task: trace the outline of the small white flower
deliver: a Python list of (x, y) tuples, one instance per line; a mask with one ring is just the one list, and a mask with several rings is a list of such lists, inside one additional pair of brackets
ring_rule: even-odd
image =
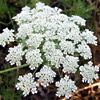
[(88, 82), (89, 84), (93, 83), (93, 79), (95, 79), (100, 78), (97, 76), (99, 75), (95, 73), (99, 71), (99, 67), (98, 66), (94, 66), (91, 64), (94, 64), (90, 61), (89, 60), (88, 64), (84, 64), (84, 66), (80, 66), (79, 70), (80, 68), (80, 74), (83, 76), (82, 81), (83, 82)]
[(78, 61), (79, 61), (78, 57), (70, 56), (67, 55), (65, 59), (65, 61), (63, 65), (64, 69), (63, 67), (63, 72), (66, 73), (66, 72), (71, 73), (75, 73), (76, 72), (79, 65), (78, 66)]
[[(33, 29), (35, 33), (39, 33), (39, 34), (44, 32), (45, 31), (45, 27), (47, 22), (46, 21), (46, 16), (44, 15), (45, 16), (41, 16), (41, 13), (37, 13), (36, 18), (35, 18), (35, 14), (32, 19), (33, 20), (32, 25), (33, 23)], [(35, 19), (37, 18), (38, 16), (38, 19)]]
[(28, 37), (30, 38), (26, 40), (27, 47), (28, 46), (36, 48), (34, 49), (38, 48), (41, 43), (43, 39), (41, 34), (32, 34)]
[(67, 32), (57, 32), (57, 34), (56, 38), (60, 41), (62, 41), (68, 39), (68, 34), (65, 33)]
[(81, 37), (78, 31), (79, 30), (74, 30), (74, 29), (70, 31), (68, 37), (68, 39), (72, 39), (70, 40), (74, 41), (74, 44), (78, 44), (76, 43), (81, 42)]
[(32, 92), (32, 94), (38, 93), (37, 92), (36, 86), (37, 84), (38, 83), (34, 82), (34, 79), (31, 73), (27, 73), (29, 74), (25, 74), (24, 76), (19, 76), (18, 81), (19, 79), (19, 83), (16, 84), (17, 91), (18, 90), (22, 90), (23, 91), (23, 95), (26, 96), (31, 92)]
[(83, 59), (88, 59), (92, 58), (92, 54), (90, 48), (86, 43), (87, 42), (82, 41), (82, 43), (77, 46), (79, 47), (75, 50), (79, 53), (81, 53), (79, 54), (85, 58)]
[(15, 65), (20, 66), (21, 64), (20, 60), (21, 62), (22, 58), (23, 54), (24, 56), (24, 51), (22, 50), (23, 48), (21, 44), (17, 45), (19, 46), (14, 46), (14, 48), (10, 47), (12, 48), (9, 48), (8, 52), (10, 53), (6, 56), (5, 60), (6, 58), (6, 61), (9, 61), (11, 65), (17, 64)]
[(22, 8), (22, 11), (26, 11), (29, 12), (30, 11), (30, 7), (26, 6)]
[(45, 87), (49, 85), (49, 83), (53, 83), (53, 78), (56, 77), (56, 74), (49, 66), (45, 65), (41, 68), (40, 72), (38, 72), (36, 73), (36, 77), (40, 78), (38, 80), (38, 81), (43, 83), (44, 88)]
[(52, 40), (56, 38), (55, 36), (55, 32), (50, 31), (46, 31), (43, 35), (47, 41), (50, 40)]
[(59, 45), (60, 45), (62, 51), (63, 50), (64, 50), (64, 54), (72, 54), (73, 56), (75, 48), (73, 43), (70, 41), (68, 41), (62, 40)]
[(6, 29), (3, 29), (3, 33), (1, 34), (0, 35), (0, 46), (1, 44), (4, 48), (6, 46), (4, 45), (11, 43), (9, 42), (14, 42), (14, 33), (13, 35), (14, 30), (9, 30), (8, 28), (4, 28)]
[(53, 42), (48, 41), (44, 43), (46, 44), (43, 45), (43, 51), (47, 54), (52, 53), (55, 49), (55, 43)]
[(78, 24), (85, 26), (86, 20), (85, 20), (79, 16), (73, 15), (72, 16), (70, 19), (72, 21)]
[(22, 9), (21, 13), (18, 14), (14, 17), (12, 18), (19, 23), (16, 24), (20, 25), (24, 23), (28, 23), (32, 20), (31, 15), (30, 8), (28, 6), (27, 8), (25, 7), (23, 8)]
[(45, 4), (40, 2), (36, 3), (36, 9), (41, 9), (44, 5), (45, 7)]
[(65, 75), (65, 77), (63, 78), (61, 78), (60, 82), (56, 82), (56, 86), (58, 87), (57, 90), (56, 96), (60, 96), (58, 97), (66, 95), (64, 96), (67, 98), (69, 98), (71, 93), (71, 92), (75, 92), (77, 89), (77, 87), (75, 85), (74, 80), (73, 82), (70, 78), (69, 80), (69, 76)]
[(57, 68), (59, 68), (61, 63), (62, 65), (64, 63), (64, 59), (63, 54), (61, 51), (62, 50), (56, 49), (49, 55), (47, 54), (45, 55), (47, 60), (51, 62), (51, 65), (53, 65)]
[(28, 35), (32, 34), (33, 30), (32, 28), (32, 24), (24, 24), (20, 25), (18, 29), (18, 33), (16, 35), (17, 40), (18, 38), (25, 39)]
[(43, 60), (42, 61), (40, 50), (38, 49), (31, 49), (33, 50), (28, 50), (25, 56), (26, 60), (26, 63), (30, 64), (29, 68), (32, 70), (39, 66), (39, 64), (42, 64)]
[(85, 29), (84, 33), (83, 31), (81, 35), (84, 40), (87, 40), (85, 41), (89, 44), (92, 44), (97, 45), (97, 40), (96, 42), (97, 38), (97, 37), (93, 35), (93, 32), (92, 32), (87, 29)]

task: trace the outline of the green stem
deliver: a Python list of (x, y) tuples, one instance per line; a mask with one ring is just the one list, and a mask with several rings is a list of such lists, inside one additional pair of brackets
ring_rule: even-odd
[(8, 25), (5, 23), (0, 21), (0, 24), (4, 25)]
[(6, 25), (8, 25), (12, 23), (13, 22), (15, 21), (13, 20), (8, 23), (5, 23), (1, 21), (0, 20), (0, 24), (8, 26)]
[(34, 76), (36, 72), (39, 67), (38, 67), (34, 70), (33, 75)]
[(8, 10), (8, 14), (9, 18), (11, 21), (13, 29), (16, 31), (16, 29), (12, 19), (11, 16), (10, 12)]
[(0, 74), (10, 71), (15, 70), (21, 68), (26, 67), (30, 64), (26, 64), (19, 66), (12, 68), (11, 68), (4, 70), (0, 71)]
[(61, 79), (61, 75), (59, 69), (57, 69), (58, 71), (59, 76)]

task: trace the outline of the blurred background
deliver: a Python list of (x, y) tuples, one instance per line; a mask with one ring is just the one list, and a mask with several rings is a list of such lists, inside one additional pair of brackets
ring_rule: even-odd
[[(58, 7), (62, 9), (63, 11), (61, 12), (69, 16), (76, 15), (77, 15), (87, 20), (86, 27), (84, 28), (87, 28), (94, 32), (94, 35), (98, 37), (98, 46), (96, 46), (90, 45), (93, 55), (93, 62), (99, 66), (100, 62), (100, 0), (0, 0), (0, 33), (2, 33), (2, 30), (7, 27), (10, 29), (12, 29), (17, 30), (17, 26), (18, 27), (12, 18), (12, 17), (21, 12), (21, 8), (25, 6), (30, 6), (28, 7), (34, 8), (36, 3), (40, 1), (52, 7)], [(23, 74), (27, 72), (26, 68), (15, 71), (8, 72), (1, 75), (0, 76), (0, 100), (67, 100), (67, 99), (63, 97), (59, 98), (55, 96), (56, 89), (55, 88), (53, 85), (50, 85), (50, 87), (46, 88), (39, 86), (39, 90), (38, 94), (32, 95), (30, 94), (29, 96), (25, 97), (22, 96), (22, 92), (15, 89), (15, 85), (17, 81), (17, 76), (18, 78), (19, 74)], [(88, 84), (80, 84), (80, 88), (77, 92), (72, 94), (73, 96), (68, 100), (100, 100), (100, 86), (99, 79), (94, 82), (96, 83), (88, 87)], [(9, 47), (14, 45), (17, 43), (13, 43), (8, 46), (8, 45), (4, 48), (3, 49), (0, 45), (0, 70), (4, 70), (5, 69), (13, 67), (9, 65), (10, 64), (5, 61), (5, 56), (6, 56), (8, 52), (7, 52)]]

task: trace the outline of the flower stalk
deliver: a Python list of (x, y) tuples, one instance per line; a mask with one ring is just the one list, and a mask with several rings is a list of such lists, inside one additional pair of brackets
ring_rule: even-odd
[(25, 64), (20, 66), (19, 66), (12, 68), (11, 68), (4, 70), (0, 71), (0, 74), (11, 71), (21, 68), (26, 67), (30, 64)]

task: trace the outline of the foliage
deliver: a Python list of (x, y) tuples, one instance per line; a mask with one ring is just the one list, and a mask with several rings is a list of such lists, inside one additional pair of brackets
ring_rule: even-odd
[[(68, 14), (66, 15), (71, 15), (69, 16), (73, 15), (77, 15), (80, 16), (85, 19), (91, 18), (92, 16), (92, 12), (95, 8), (96, 7), (92, 4), (86, 4), (86, 2), (82, 0), (69, 0), (68, 3), (64, 3), (62, 4), (66, 4), (67, 8), (68, 7), (70, 8), (67, 10), (62, 11)], [(61, 1), (65, 2), (63, 0)]]
[[(15, 83), (16, 85), (18, 75), (14, 72), (16, 71), (12, 71), (8, 73), (5, 73), (1, 76), (2, 82), (0, 86), (1, 87), (0, 90), (0, 94), (2, 97), (2, 99), (7, 100), (22, 100), (21, 97), (21, 91), (16, 91), (15, 87)], [(4, 69), (10, 68), (10, 66), (5, 64), (4, 65)]]

